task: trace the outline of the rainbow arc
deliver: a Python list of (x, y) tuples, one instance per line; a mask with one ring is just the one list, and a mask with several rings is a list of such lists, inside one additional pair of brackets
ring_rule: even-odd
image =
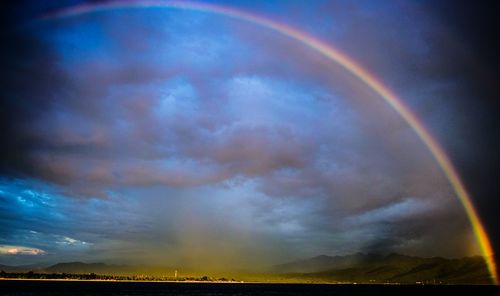
[(345, 54), (331, 45), (292, 27), (255, 14), (235, 9), (230, 7), (204, 3), (184, 1), (149, 1), (145, 0), (130, 2), (122, 0), (95, 4), (85, 4), (74, 6), (45, 15), (37, 20), (42, 21), (74, 16), (101, 11), (117, 9), (144, 8), (170, 8), (194, 10), (220, 15), (252, 23), (285, 35), (315, 50), (331, 61), (336, 63), (357, 78), (378, 95), (401, 116), (404, 121), (410, 126), (430, 152), (449, 181), (469, 220), (491, 277), (494, 284), (498, 284), (498, 276), (490, 240), (467, 191), (457, 172), (446, 153), (437, 141), (418, 118), (403, 101), (378, 79)]

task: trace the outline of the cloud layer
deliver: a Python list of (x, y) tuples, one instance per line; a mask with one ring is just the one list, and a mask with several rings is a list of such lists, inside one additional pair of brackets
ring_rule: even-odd
[[(145, 9), (94, 13), (42, 23), (4, 37), (10, 45), (2, 50), (9, 73), (2, 73), (2, 109), (6, 136), (12, 139), (2, 148), (0, 194), (0, 244), (24, 246), (7, 249), (0, 258), (16, 264), (26, 259), (7, 257), (14, 248), (18, 256), (39, 250), (46, 260), (78, 258), (98, 260), (194, 265), (204, 262), (215, 268), (234, 266), (260, 266), (294, 257), (367, 251), (454, 256), (477, 253), (467, 222), (448, 184), (428, 152), (402, 120), (363, 85), (310, 49), (255, 25), (199, 12)], [(387, 60), (425, 59), (428, 46), (425, 31), (408, 36), (403, 30), (387, 31), (386, 27), (403, 20), (396, 17), (369, 29), (359, 24), (376, 16), (365, 12), (366, 7), (348, 5), (341, 10), (352, 19), (334, 12), (335, 22), (317, 25), (347, 48), (357, 46), (373, 49), (363, 52), (363, 62), (389, 73), (397, 72)], [(433, 82), (416, 91), (413, 85), (404, 90), (413, 98), (440, 85)], [(401, 27), (410, 29), (416, 23), (426, 28), (418, 12)], [(383, 48), (373, 47), (380, 40), (385, 40)], [(402, 78), (405, 87), (410, 79)]]

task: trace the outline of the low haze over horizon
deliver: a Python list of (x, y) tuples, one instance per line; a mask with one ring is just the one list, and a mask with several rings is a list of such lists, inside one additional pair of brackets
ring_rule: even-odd
[[(0, 264), (15, 265), (74, 261), (171, 266), (204, 266), (210, 269), (260, 268), (317, 255), (344, 255), (358, 252), (453, 257), (482, 255), (469, 221), (453, 189), (431, 153), (401, 116), (359, 79), (312, 48), (272, 29), (248, 21), (203, 10), (150, 6), (96, 9), (107, 1), (24, 1), (20, 4), (6, 4), (0, 32), (2, 68), (0, 113), (3, 139), (0, 151)], [(499, 168), (495, 137), (499, 130), (495, 80), (499, 60), (489, 59), (494, 51), (489, 34), (477, 35), (488, 23), (487, 5), (470, 7), (457, 1), (455, 14), (446, 12), (448, 1), (206, 1), (202, 3), (243, 11), (292, 27), (340, 50), (394, 91), (445, 148), (469, 191), (496, 251), (499, 247), (499, 231), (495, 226), (498, 203), (494, 174)], [(465, 15), (478, 22), (465, 30), (459, 19)]]

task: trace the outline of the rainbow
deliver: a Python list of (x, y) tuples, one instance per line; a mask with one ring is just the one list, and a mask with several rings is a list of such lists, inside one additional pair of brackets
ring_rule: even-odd
[(216, 14), (249, 22), (266, 28), (289, 37), (317, 51), (330, 60), (336, 63), (356, 77), (377, 94), (401, 116), (414, 131), (429, 150), (452, 186), (467, 215), (478, 243), (492, 280), (494, 284), (499, 284), (497, 271), (492, 248), (489, 238), (467, 191), (451, 161), (441, 146), (407, 105), (379, 80), (346, 55), (339, 50), (307, 34), (287, 25), (273, 21), (264, 17), (225, 6), (204, 3), (172, 0), (160, 1), (141, 0), (136, 2), (130, 2), (122, 0), (95, 4), (84, 4), (71, 7), (47, 14), (37, 20), (41, 21), (69, 17), (89, 13), (116, 9), (143, 8), (172, 8), (193, 10)]

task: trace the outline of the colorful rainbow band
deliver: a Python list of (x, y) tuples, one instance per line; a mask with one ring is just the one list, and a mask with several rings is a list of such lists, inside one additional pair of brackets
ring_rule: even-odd
[(180, 1), (148, 1), (142, 0), (136, 2), (118, 1), (95, 4), (86, 4), (75, 6), (45, 15), (38, 20), (47, 20), (78, 15), (93, 12), (109, 10), (120, 8), (175, 8), (201, 11), (225, 16), (250, 22), (278, 32), (304, 44), (320, 53), (332, 61), (338, 64), (362, 81), (389, 104), (408, 124), (415, 132), (429, 150), (437, 162), (453, 188), (467, 215), (491, 277), (494, 284), (498, 284), (498, 277), (491, 244), (488, 236), (472, 203), (471, 199), (447, 155), (423, 124), (397, 96), (371, 74), (347, 56), (337, 49), (305, 33), (291, 27), (254, 14), (234, 9), (229, 7), (203, 3)]

